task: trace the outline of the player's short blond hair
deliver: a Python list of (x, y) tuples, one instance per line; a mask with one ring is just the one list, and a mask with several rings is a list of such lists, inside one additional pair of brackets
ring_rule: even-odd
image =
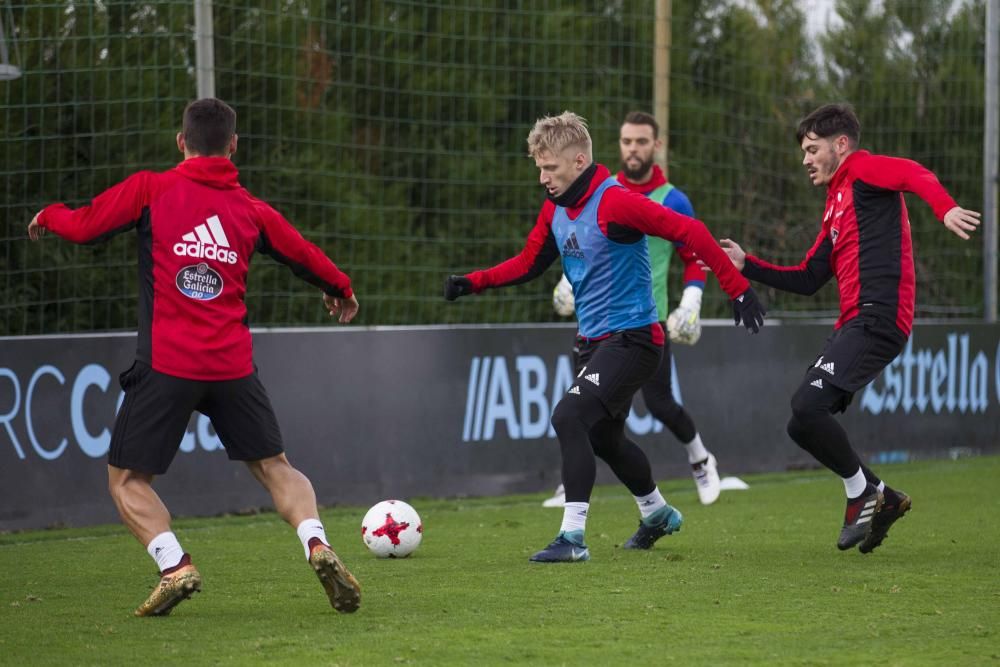
[(557, 154), (569, 147), (579, 147), (588, 158), (592, 158), (592, 141), (587, 128), (587, 123), (585, 119), (569, 110), (557, 116), (546, 116), (538, 119), (527, 137), (528, 151), (530, 157), (535, 158), (545, 151)]

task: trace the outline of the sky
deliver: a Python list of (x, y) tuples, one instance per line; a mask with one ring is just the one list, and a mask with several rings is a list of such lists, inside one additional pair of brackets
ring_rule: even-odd
[(807, 17), (807, 28), (810, 35), (824, 31), (829, 21), (833, 20), (838, 21), (833, 8), (834, 0), (800, 0)]

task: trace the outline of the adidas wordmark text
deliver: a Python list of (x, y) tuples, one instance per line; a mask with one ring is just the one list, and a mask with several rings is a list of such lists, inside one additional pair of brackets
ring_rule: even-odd
[(206, 219), (206, 223), (197, 225), (193, 231), (182, 236), (182, 241), (175, 244), (173, 250), (176, 255), (220, 261), (229, 264), (236, 264), (238, 257), (236, 252), (228, 249), (230, 244), (218, 216), (214, 215)]

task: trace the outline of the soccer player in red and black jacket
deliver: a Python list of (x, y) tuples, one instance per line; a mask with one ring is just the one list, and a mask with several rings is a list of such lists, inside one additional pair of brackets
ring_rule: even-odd
[(680, 528), (681, 515), (667, 503), (655, 485), (646, 454), (625, 436), (624, 426), (634, 393), (653, 375), (659, 365), (664, 337), (653, 298), (647, 234), (685, 243), (713, 270), (733, 302), (736, 321), (757, 333), (765, 314), (747, 280), (737, 272), (701, 222), (673, 211), (623, 187), (604, 166), (593, 162), (591, 140), (584, 120), (571, 112), (538, 120), (528, 138), (529, 153), (534, 159), (548, 196), (520, 254), (494, 267), (445, 280), (445, 296), (448, 300), (492, 288), (523, 283), (538, 276), (561, 254), (564, 273), (573, 286), (579, 329), (578, 378), (555, 408), (551, 419), (562, 449), (562, 477), (566, 492), (563, 523), (555, 541), (531, 557), (534, 562), (572, 562), (590, 558), (583, 536), (596, 472), (595, 453), (605, 461), (635, 497), (642, 517), (638, 532), (629, 540), (639, 548), (649, 548), (660, 537)]
[(231, 460), (242, 460), (270, 494), (280, 515), (296, 529), (310, 564), (317, 573), (334, 609), (353, 613), (360, 604), (360, 587), (328, 545), (310, 481), (285, 458), (279, 427), (268, 396), (255, 371), (244, 299), (251, 254), (261, 252), (288, 266), (298, 276), (322, 290), (325, 307), (343, 323), (351, 322), (359, 308), (349, 280), (319, 248), (304, 239), (283, 216), (240, 186), (237, 170), (230, 159), (237, 149), (236, 113), (221, 100), (206, 98), (188, 104), (176, 142), (185, 159), (176, 167), (163, 173), (139, 172), (96, 197), (90, 204), (73, 211), (62, 204), (49, 205), (33, 218), (27, 232), (36, 241), (48, 230), (74, 243), (96, 243), (133, 229), (138, 237), (139, 315), (137, 356), (134, 365), (120, 376), (125, 398), (115, 422), (109, 454), (109, 488), (124, 523), (146, 548), (161, 572), (160, 584), (135, 612), (138, 616), (164, 615), (201, 588), (201, 576), (170, 529), (170, 514), (151, 486), (152, 477), (167, 472), (194, 409), (209, 417)]
[(788, 433), (796, 443), (843, 479), (848, 502), (838, 546), (842, 551), (860, 544), (860, 551), (867, 554), (882, 543), (891, 525), (909, 510), (912, 500), (903, 492), (890, 488), (862, 462), (832, 414), (846, 410), (855, 392), (873, 380), (902, 350), (912, 329), (915, 300), (915, 281), (909, 220), (902, 192), (912, 192), (928, 203), (947, 229), (963, 239), (979, 224), (979, 213), (958, 207), (933, 173), (914, 161), (872, 154), (858, 148), (861, 125), (849, 104), (828, 104), (814, 111), (798, 125), (797, 140), (804, 153), (803, 163), (814, 186), (827, 185), (826, 205), (818, 237), (802, 262), (795, 266), (777, 266), (745, 253), (739, 245), (727, 238), (721, 241), (729, 257), (747, 278), (784, 290), (810, 296), (835, 276), (839, 287), (840, 315), (827, 342), (792, 398)]

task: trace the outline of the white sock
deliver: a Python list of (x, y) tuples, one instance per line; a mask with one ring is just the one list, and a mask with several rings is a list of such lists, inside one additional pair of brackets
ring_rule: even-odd
[(177, 539), (174, 533), (168, 531), (155, 536), (146, 547), (148, 553), (155, 561), (158, 567), (161, 572), (167, 569), (178, 565), (183, 557), (184, 552)]
[(646, 518), (660, 509), (668, 505), (656, 486), (650, 494), (643, 496), (634, 496), (642, 518)]
[(689, 463), (692, 464), (706, 460), (710, 454), (703, 444), (699, 433), (696, 433), (692, 441), (684, 445), (687, 451)]
[(564, 514), (560, 530), (560, 532), (585, 531), (587, 517), (589, 506), (589, 502), (567, 502), (564, 506)]
[(322, 522), (318, 519), (306, 519), (299, 524), (296, 530), (304, 550), (307, 561), (310, 555), (309, 541), (314, 537), (320, 539), (324, 544), (329, 545)]
[(858, 471), (850, 477), (843, 479), (846, 494), (848, 499), (856, 498), (862, 495), (867, 485), (867, 481), (860, 467)]

